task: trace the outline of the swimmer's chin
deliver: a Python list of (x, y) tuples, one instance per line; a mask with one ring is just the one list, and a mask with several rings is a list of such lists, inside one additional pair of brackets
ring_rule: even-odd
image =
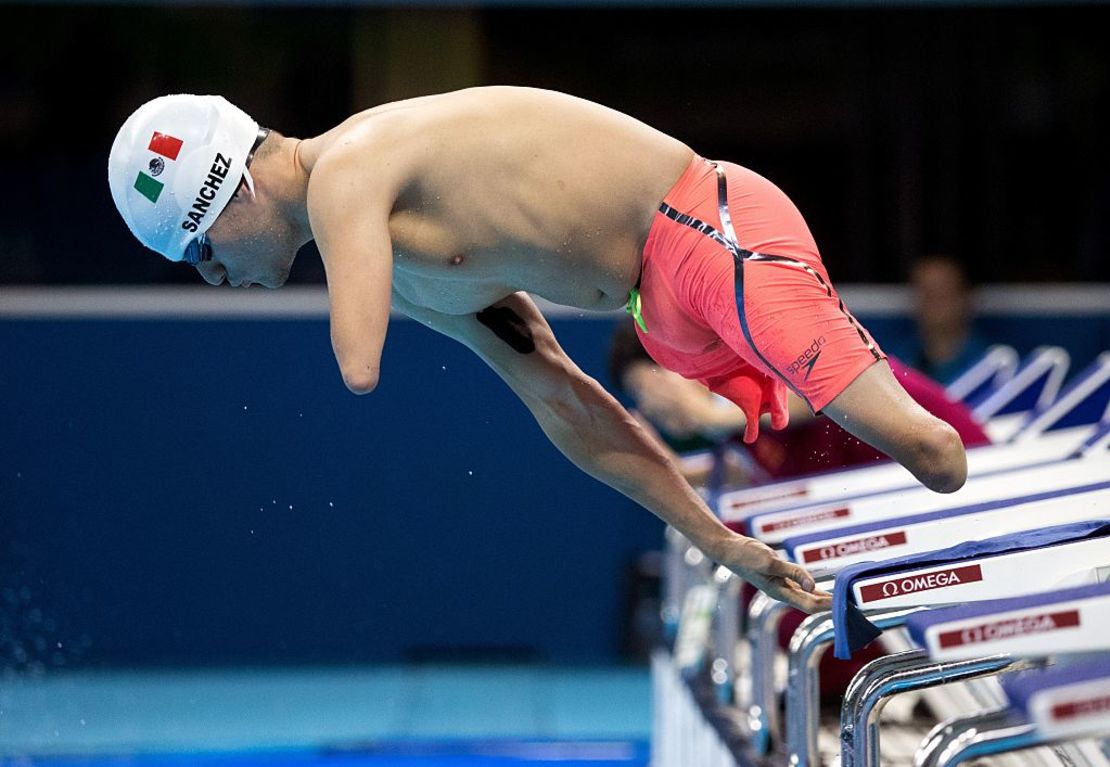
[(245, 288), (256, 287), (264, 288), (270, 290), (275, 290), (284, 286), (289, 281), (289, 274), (287, 273), (272, 282), (265, 282), (261, 281), (257, 282), (253, 282), (249, 281), (241, 284), (239, 287)]

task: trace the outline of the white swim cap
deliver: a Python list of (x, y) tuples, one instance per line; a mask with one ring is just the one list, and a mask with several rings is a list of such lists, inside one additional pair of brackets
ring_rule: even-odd
[(139, 107), (125, 122), (113, 142), (108, 165), (109, 184), (115, 205), (131, 230), (141, 243), (173, 261), (181, 261), (188, 243), (205, 232), (231, 199), (245, 175), (253, 191), (253, 183), (245, 165), (259, 133), (259, 126), (251, 117), (222, 97), (180, 94), (156, 98)]

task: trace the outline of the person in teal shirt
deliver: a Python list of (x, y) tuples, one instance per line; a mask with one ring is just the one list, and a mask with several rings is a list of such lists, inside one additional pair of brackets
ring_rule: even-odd
[(911, 283), (914, 292), (916, 332), (914, 336), (884, 342), (888, 352), (943, 385), (949, 384), (983, 356), (991, 345), (972, 328), (974, 292), (962, 264), (955, 257), (944, 254), (933, 254), (918, 259), (912, 268)]

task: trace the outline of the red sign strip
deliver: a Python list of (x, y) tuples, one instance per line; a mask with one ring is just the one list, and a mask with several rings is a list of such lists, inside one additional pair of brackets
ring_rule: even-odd
[(937, 570), (930, 572), (899, 577), (877, 583), (861, 586), (861, 598), (864, 603), (877, 601), (902, 595), (983, 580), (980, 564)]
[(890, 533), (869, 536), (828, 544), (803, 551), (802, 558), (805, 563), (835, 559), (859, 553), (878, 550), (906, 544), (907, 536), (903, 530)]
[(777, 493), (769, 492), (763, 494), (758, 497), (746, 500), (742, 499), (729, 500), (728, 503), (729, 510), (734, 510), (775, 500), (808, 496), (808, 491), (805, 487)]
[(1080, 626), (1080, 617), (1078, 609), (1063, 611), (1016, 616), (1011, 618), (969, 626), (961, 629), (942, 632), (938, 636), (939, 648), (945, 648), (994, 641), (1076, 627)]
[(1053, 706), (1051, 714), (1053, 720), (1058, 722), (1110, 711), (1110, 695), (1104, 695), (1093, 698), (1057, 704)]
[(843, 507), (836, 509), (812, 512), (765, 523), (759, 525), (759, 529), (763, 534), (828, 520), (846, 517), (850, 515), (850, 508)]

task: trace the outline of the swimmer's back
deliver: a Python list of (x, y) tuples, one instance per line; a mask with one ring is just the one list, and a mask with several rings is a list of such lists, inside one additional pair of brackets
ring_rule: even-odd
[(477, 88), (391, 103), (358, 114), (306, 145), (302, 158), (310, 168), (333, 152), (355, 150), (355, 158), (387, 159), (405, 180), (392, 212), (391, 227), (397, 247), (429, 256), (430, 261), (453, 258), (456, 252), (513, 247), (522, 252), (580, 254), (634, 282), (641, 246), (660, 201), (685, 168), (693, 152), (682, 143), (626, 115), (587, 101), (551, 91), (501, 86)]

